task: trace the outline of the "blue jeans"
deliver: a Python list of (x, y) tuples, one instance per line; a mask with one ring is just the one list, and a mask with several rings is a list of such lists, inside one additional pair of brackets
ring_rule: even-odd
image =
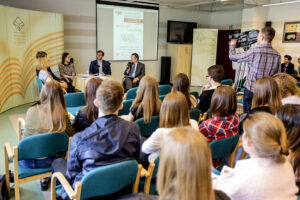
[(245, 88), (244, 92), (243, 101), (243, 109), (244, 113), (248, 113), (251, 109), (252, 100), (253, 96), (253, 92), (252, 92), (246, 88)]
[(50, 156), (50, 157), (43, 159), (31, 159), (23, 160), (19, 161), (19, 164), (24, 167), (32, 169), (41, 168), (43, 168), (50, 167), (53, 161), (53, 160), (57, 158), (56, 156)]

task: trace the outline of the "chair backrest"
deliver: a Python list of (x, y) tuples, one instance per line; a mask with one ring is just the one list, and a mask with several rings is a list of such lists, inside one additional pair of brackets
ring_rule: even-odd
[(225, 158), (229, 156), (234, 150), (239, 140), (240, 135), (238, 134), (235, 135), (230, 137), (229, 137), (217, 140), (210, 142), (210, 146), (212, 153), (212, 158), (215, 159)]
[(154, 170), (152, 175), (152, 179), (156, 178), (157, 176), (157, 174), (159, 166), (160, 156), (156, 158), (154, 162), (155, 164)]
[(111, 194), (116, 192), (122, 189), (126, 186), (134, 183), (136, 179), (138, 170), (138, 164), (136, 160), (131, 160), (127, 161), (121, 162), (118, 163), (100, 167), (94, 169), (86, 174), (81, 181), (82, 185), (81, 195), (81, 199), (87, 199), (93, 197), (97, 197)]
[(227, 85), (232, 86), (233, 84), (233, 83), (232, 79), (224, 79), (226, 80), (222, 80), (221, 83), (223, 85)]
[(27, 137), (21, 140), (18, 145), (18, 160), (22, 160), (39, 158), (46, 157), (60, 153), (67, 152), (68, 148), (69, 136), (65, 133), (43, 133), (41, 134), (28, 137)]
[(166, 95), (160, 95), (159, 97), (161, 100), (162, 101), (163, 101)]
[(198, 109), (197, 108), (189, 110), (190, 118), (191, 119), (193, 119), (198, 122), (199, 116), (200, 118), (201, 111)]
[(191, 91), (190, 94), (192, 95), (197, 99), (199, 97), (199, 93), (196, 91)]
[(166, 95), (171, 92), (172, 89), (171, 85), (159, 85), (159, 95)]
[(299, 89), (300, 87), (300, 82), (297, 82), (297, 85)]
[(159, 116), (152, 116), (151, 121), (150, 123), (146, 123), (144, 122), (144, 118), (137, 119), (135, 122), (137, 123), (140, 129), (141, 135), (144, 137), (150, 137), (153, 132), (158, 128), (159, 128)]
[(37, 77), (36, 76), (36, 80), (40, 90), (42, 89), (43, 84), (41, 80)]
[(298, 75), (298, 71), (296, 70), (294, 70), (294, 75)]
[(134, 100), (135, 99), (132, 99), (128, 100), (124, 100), (123, 102), (123, 106), (122, 110), (120, 110), (118, 114), (119, 116), (124, 115), (128, 115), (130, 110), (130, 108)]
[(77, 92), (73, 93), (69, 93), (64, 95), (66, 106), (67, 107), (75, 107), (84, 106), (86, 105), (85, 96), (84, 98), (84, 93), (82, 92)]
[(132, 88), (127, 91), (127, 95), (126, 98), (127, 100), (134, 99), (135, 99), (137, 95), (137, 91), (138, 87), (133, 87), (135, 88)]

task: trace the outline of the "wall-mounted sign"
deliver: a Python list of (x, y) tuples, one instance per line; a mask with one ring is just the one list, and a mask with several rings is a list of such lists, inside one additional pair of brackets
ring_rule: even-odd
[(300, 42), (300, 23), (299, 21), (297, 22), (286, 22), (284, 25), (283, 42), (290, 42), (294, 43), (295, 42)]

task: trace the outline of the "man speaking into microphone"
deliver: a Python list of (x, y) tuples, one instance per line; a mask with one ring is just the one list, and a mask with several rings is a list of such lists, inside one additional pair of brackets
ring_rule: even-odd
[(125, 92), (131, 88), (138, 86), (139, 82), (145, 74), (145, 66), (143, 63), (139, 62), (139, 55), (136, 53), (132, 53), (131, 56), (131, 62), (128, 63), (127, 66), (126, 70), (124, 72), (124, 82), (123, 84)]
[(230, 42), (229, 53), (229, 57), (231, 61), (238, 62), (248, 62), (248, 74), (246, 74), (245, 89), (243, 99), (243, 104), (244, 112), (249, 112), (251, 108), (251, 104), (253, 96), (254, 86), (255, 81), (263, 77), (270, 76), (274, 75), (280, 71), (281, 58), (278, 52), (272, 48), (271, 43), (275, 35), (275, 31), (271, 26), (262, 28), (257, 37), (257, 46), (246, 51), (242, 53), (236, 53), (235, 48), (237, 43), (237, 39), (232, 39)]

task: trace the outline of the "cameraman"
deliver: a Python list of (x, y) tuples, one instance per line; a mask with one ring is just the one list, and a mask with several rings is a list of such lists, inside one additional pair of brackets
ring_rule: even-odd
[(257, 37), (257, 46), (246, 51), (242, 53), (236, 53), (235, 48), (237, 43), (237, 39), (232, 39), (230, 42), (229, 53), (229, 57), (231, 61), (238, 62), (247, 62), (249, 68), (247, 76), (246, 74), (245, 89), (243, 99), (243, 106), (244, 112), (249, 112), (251, 108), (251, 103), (253, 95), (255, 81), (263, 77), (267, 76), (271, 76), (279, 72), (280, 72), (281, 56), (277, 51), (272, 48), (271, 43), (275, 35), (275, 31), (271, 26), (262, 28)]

